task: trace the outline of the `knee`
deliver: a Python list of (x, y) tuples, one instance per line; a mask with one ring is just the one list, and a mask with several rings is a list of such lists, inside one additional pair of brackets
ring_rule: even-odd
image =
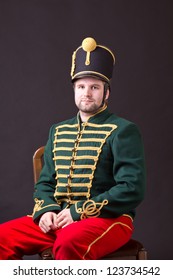
[(64, 234), (62, 230), (62, 233), (58, 234), (55, 242), (53, 248), (53, 254), (55, 259), (58, 260), (66, 260), (75, 259), (79, 259), (78, 252), (78, 246), (75, 237), (70, 234), (70, 231), (68, 234)]
[(6, 228), (6, 223), (4, 223), (0, 225), (0, 245), (2, 245), (6, 243), (7, 241), (8, 239), (9, 241), (9, 231), (7, 227)]
[(11, 240), (9, 230), (7, 230), (6, 223), (0, 225), (0, 259), (4, 260), (8, 260), (10, 255), (12, 255), (13, 248), (14, 246)]

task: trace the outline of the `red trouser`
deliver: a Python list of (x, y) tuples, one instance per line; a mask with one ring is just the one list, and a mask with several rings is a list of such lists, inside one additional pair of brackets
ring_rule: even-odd
[(39, 226), (34, 223), (31, 217), (27, 216), (9, 221), (0, 225), (0, 260), (20, 260), (25, 255), (31, 255), (36, 254), (50, 247), (53, 247), (53, 253), (56, 260), (60, 260), (98, 259), (107, 254), (117, 249), (126, 243), (131, 237), (133, 229), (132, 219), (128, 216), (122, 216), (118, 218), (91, 218), (82, 220), (78, 222), (75, 222), (63, 228), (50, 233), (45, 234), (40, 230)]

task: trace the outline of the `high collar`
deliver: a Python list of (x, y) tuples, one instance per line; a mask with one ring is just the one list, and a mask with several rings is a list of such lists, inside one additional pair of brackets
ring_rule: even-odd
[[(100, 123), (106, 119), (104, 118), (107, 118), (110, 114), (108, 110), (107, 105), (104, 105), (104, 106), (100, 108), (97, 112), (89, 117), (88, 118), (85, 122), (86, 123), (90, 122), (91, 123)], [(78, 122), (81, 122), (80, 113), (78, 112), (77, 116)]]

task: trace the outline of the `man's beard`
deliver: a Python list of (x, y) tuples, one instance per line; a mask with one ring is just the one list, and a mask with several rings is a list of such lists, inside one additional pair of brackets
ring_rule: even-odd
[(78, 107), (78, 108), (81, 112), (88, 113), (94, 113), (98, 111), (102, 105), (103, 104), (98, 105), (93, 102), (90, 103), (92, 104), (84, 104), (81, 100), (80, 102), (77, 107)]

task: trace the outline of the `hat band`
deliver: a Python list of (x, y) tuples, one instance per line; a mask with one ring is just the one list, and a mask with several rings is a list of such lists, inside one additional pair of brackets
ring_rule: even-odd
[(94, 74), (92, 75), (96, 74), (94, 75), (101, 77), (108, 82), (110, 81), (110, 79), (104, 75), (98, 72), (92, 71), (83, 71), (76, 73), (72, 78), (72, 80), (76, 78), (78, 77), (76, 76), (80, 76), (82, 74), (83, 75), (84, 74), (85, 75), (86, 73), (86, 77), (88, 73), (88, 75), (91, 74), (89, 75)]

